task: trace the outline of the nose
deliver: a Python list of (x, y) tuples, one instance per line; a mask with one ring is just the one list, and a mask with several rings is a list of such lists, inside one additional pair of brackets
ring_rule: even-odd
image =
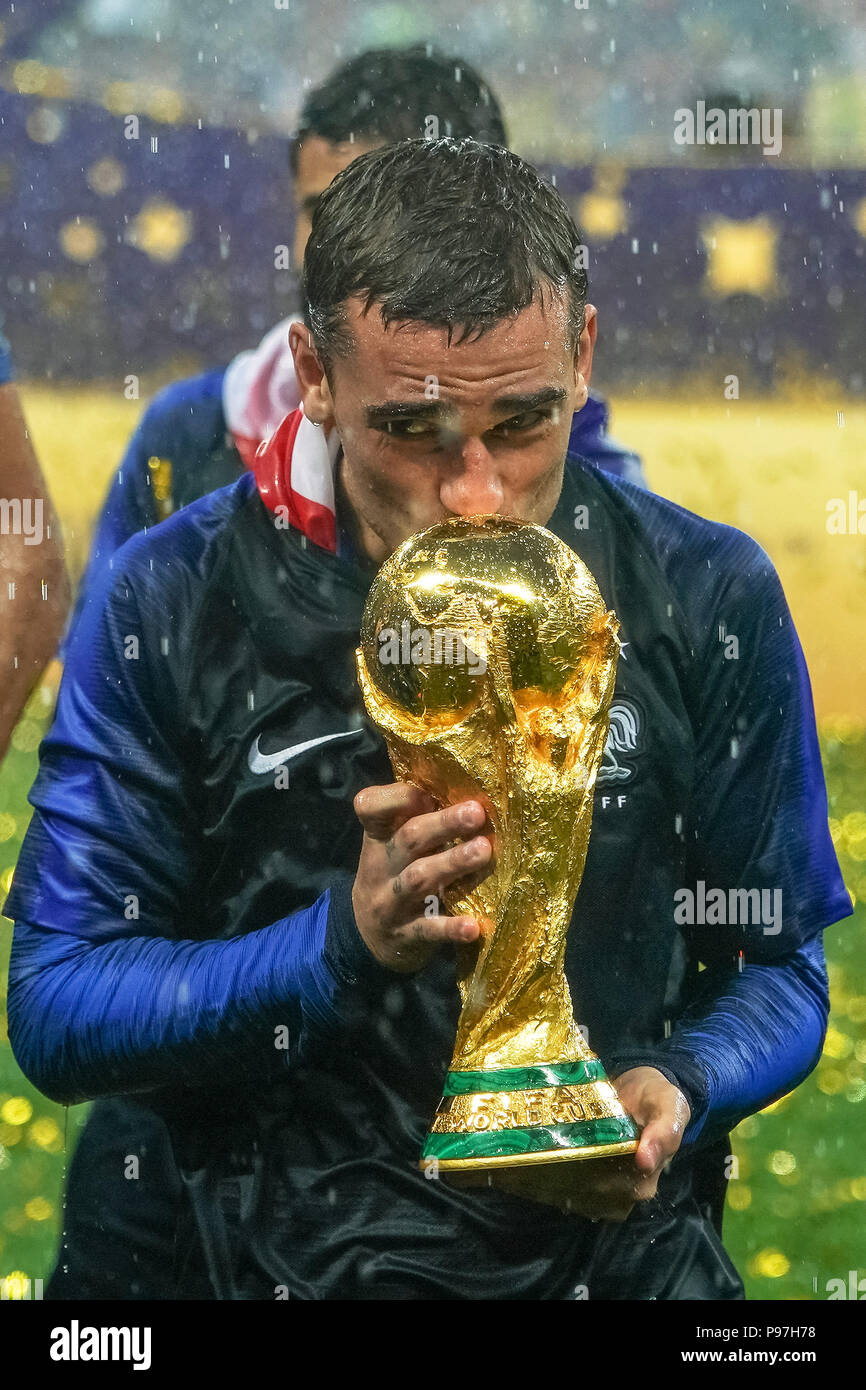
[(459, 450), (459, 460), (440, 488), (440, 499), (444, 507), (453, 515), (466, 516), (477, 514), (495, 514), (500, 511), (504, 500), (504, 494), (494, 459), (478, 437), (462, 440)]

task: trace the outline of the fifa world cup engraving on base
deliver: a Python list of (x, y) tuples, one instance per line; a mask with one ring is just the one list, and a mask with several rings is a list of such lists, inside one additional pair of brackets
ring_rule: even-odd
[(356, 659), (366, 711), (385, 736), (395, 776), (428, 791), (441, 807), (473, 797), (487, 809), (495, 867), (481, 884), (460, 881), (442, 892), (443, 911), (483, 918), (486, 930), (478, 941), (457, 947), (461, 1010), (452, 1062), (420, 1162), (461, 1171), (631, 1153), (640, 1134), (577, 1026), (564, 966), (566, 937), (589, 845), (594, 784), (603, 754), (620, 645), (617, 619), (605, 606), (591, 572), (565, 543), (543, 527), (493, 515), (450, 519), (411, 537), (383, 564), (368, 594)]

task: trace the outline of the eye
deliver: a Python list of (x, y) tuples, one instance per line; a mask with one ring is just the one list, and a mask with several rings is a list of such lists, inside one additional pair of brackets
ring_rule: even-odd
[(493, 432), (504, 435), (528, 431), (540, 424), (554, 418), (558, 412), (555, 406), (525, 412), (519, 415), (512, 417), (496, 426)]
[(418, 419), (406, 418), (386, 422), (381, 428), (385, 433), (402, 438), (423, 438), (433, 433), (435, 428), (429, 421)]

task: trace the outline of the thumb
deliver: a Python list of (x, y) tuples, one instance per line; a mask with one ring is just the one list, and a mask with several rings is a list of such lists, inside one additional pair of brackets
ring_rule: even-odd
[(638, 1148), (635, 1153), (635, 1163), (642, 1172), (650, 1172), (657, 1168), (663, 1160), (665, 1153), (664, 1139), (666, 1135), (666, 1129), (663, 1121), (659, 1118), (654, 1118), (645, 1124), (641, 1134)]

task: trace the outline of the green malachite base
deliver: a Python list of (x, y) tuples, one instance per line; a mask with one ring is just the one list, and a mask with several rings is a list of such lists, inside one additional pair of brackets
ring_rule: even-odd
[(446, 1078), (443, 1092), (444, 1096), (509, 1091), (531, 1090), (603, 1081), (608, 1079), (602, 1063), (597, 1059), (525, 1067), (517, 1067), (486, 1071), (482, 1070), (449, 1072)]
[(533, 1127), (471, 1133), (437, 1133), (428, 1135), (422, 1154), (422, 1164), (432, 1160), (465, 1162), (469, 1160), (512, 1159), (524, 1156), (539, 1161), (545, 1158), (551, 1161), (565, 1157), (597, 1156), (600, 1147), (617, 1146), (614, 1152), (627, 1152), (635, 1148), (639, 1133), (631, 1119), (606, 1118), (550, 1127)]
[[(419, 1166), (427, 1167), (432, 1160), (446, 1168), (478, 1168), (562, 1161), (629, 1153), (636, 1149), (640, 1132), (633, 1120), (626, 1115), (578, 1120), (566, 1123), (428, 1133)], [(444, 1087), (444, 1097), (481, 1095), (597, 1084), (608, 1080), (602, 1063), (597, 1059), (485, 1071), (449, 1072)]]

